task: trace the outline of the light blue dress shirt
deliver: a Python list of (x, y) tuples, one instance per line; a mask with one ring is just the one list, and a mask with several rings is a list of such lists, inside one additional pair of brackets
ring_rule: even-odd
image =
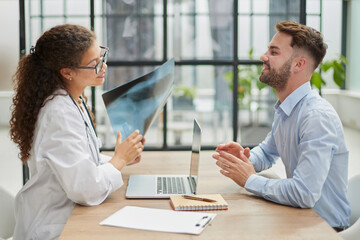
[(287, 179), (270, 179), (254, 174), (247, 181), (245, 185), (246, 190), (273, 202), (300, 208), (312, 208), (333, 227), (349, 227), (350, 206), (346, 196), (348, 177), (348, 151), (345, 142), (342, 124), (336, 112), (330, 104), (320, 96), (316, 90), (312, 91), (309, 81), (298, 88), (282, 102), (278, 101), (275, 106), (275, 115), (272, 129), (263, 142), (250, 151), (250, 160), (257, 172), (270, 168), (280, 156), (285, 166)]

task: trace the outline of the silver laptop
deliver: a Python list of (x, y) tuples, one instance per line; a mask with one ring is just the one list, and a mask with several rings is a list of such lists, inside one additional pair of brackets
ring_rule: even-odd
[(198, 179), (199, 161), (199, 157), (201, 146), (201, 129), (196, 119), (194, 119), (193, 135), (192, 144), (192, 149), (190, 165), (190, 170), (189, 174), (185, 175), (130, 175), (130, 176), (126, 192), (126, 198), (168, 198), (172, 195), (192, 194), (196, 194), (197, 185)]

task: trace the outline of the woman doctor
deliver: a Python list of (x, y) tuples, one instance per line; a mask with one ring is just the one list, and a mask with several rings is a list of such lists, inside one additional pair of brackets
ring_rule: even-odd
[(15, 95), (13, 99), (13, 110), (10, 122), (11, 128), (10, 132), (11, 138), (18, 146), (20, 150), (20, 157), (23, 163), (27, 162), (31, 173), (31, 178), (17, 194), (15, 205), (16, 226), (13, 238), (22, 240), (31, 239), (57, 239), (74, 207), (75, 203), (91, 206), (100, 204), (113, 192), (123, 185), (122, 176), (120, 170), (125, 166), (140, 162), (145, 140), (136, 129), (123, 143), (119, 132), (117, 138), (114, 156), (109, 160), (99, 153), (99, 145), (85, 101), (81, 96), (87, 86), (98, 86), (103, 84), (106, 68), (107, 48), (100, 47), (93, 32), (81, 26), (67, 24), (54, 27), (43, 34), (31, 50), (30, 54), (21, 59), (14, 77), (15, 89)]

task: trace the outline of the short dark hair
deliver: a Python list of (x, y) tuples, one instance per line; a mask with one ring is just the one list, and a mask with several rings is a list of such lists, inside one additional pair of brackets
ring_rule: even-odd
[(314, 70), (316, 69), (323, 59), (326, 53), (327, 48), (327, 44), (323, 40), (322, 34), (318, 31), (308, 26), (292, 21), (281, 21), (276, 24), (276, 30), (279, 32), (288, 34), (292, 36), (292, 40), (291, 45), (293, 47), (295, 46), (306, 51), (314, 60)]

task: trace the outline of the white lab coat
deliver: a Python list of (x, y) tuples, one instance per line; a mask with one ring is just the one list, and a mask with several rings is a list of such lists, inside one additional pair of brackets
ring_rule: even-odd
[[(57, 93), (67, 94), (63, 96), (57, 96), (51, 100), (48, 100), (39, 113), (34, 133), (33, 145), (28, 163), (31, 175), (30, 179), (17, 194), (15, 202), (15, 209), (16, 225), (13, 240), (47, 239), (57, 239), (61, 232), (76, 203), (88, 206), (98, 205), (104, 201), (108, 195), (123, 186), (122, 174), (108, 162), (102, 163), (103, 157), (99, 164), (98, 153), (98, 142), (91, 140), (96, 138), (86, 111), (81, 112), (64, 90), (58, 90)], [(84, 119), (88, 124), (89, 128), (85, 126)]]

